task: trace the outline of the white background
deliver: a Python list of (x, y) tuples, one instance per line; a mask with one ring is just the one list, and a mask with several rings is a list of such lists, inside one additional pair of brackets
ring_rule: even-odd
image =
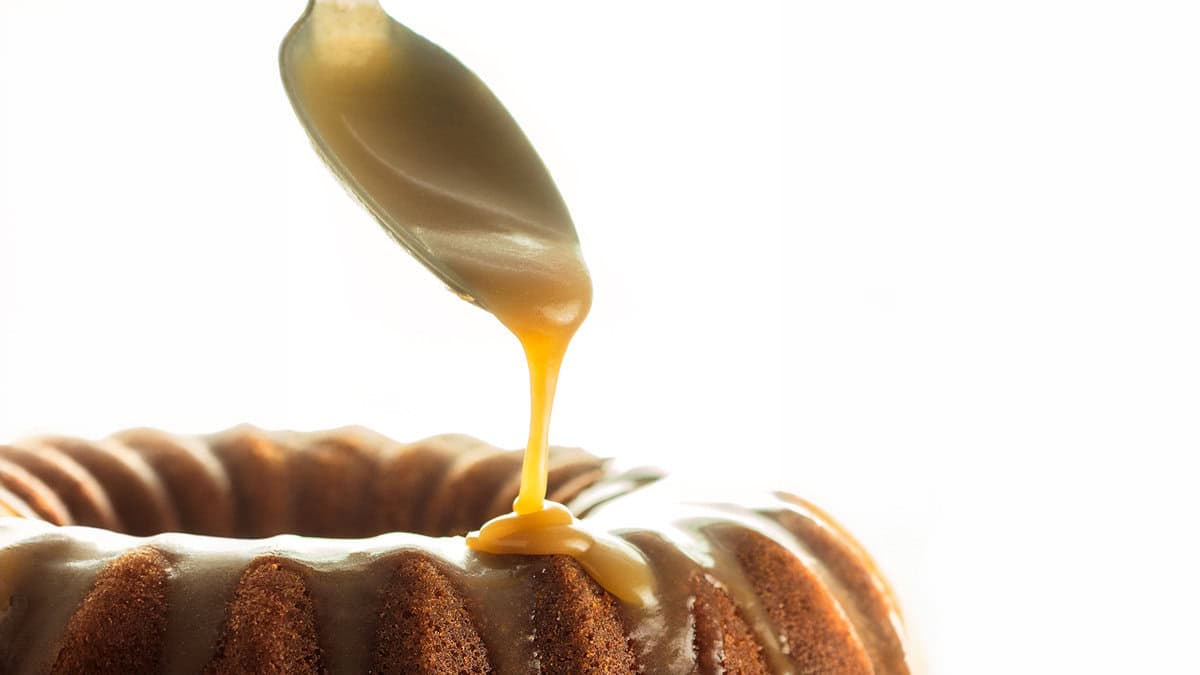
[[(596, 282), (596, 307), (568, 356), (553, 432), (554, 442), (691, 471), (697, 481), (785, 487), (823, 503), (858, 533), (893, 578), (932, 673), (1193, 672), (1197, 623), (1196, 452), (1200, 445), (1200, 243), (1200, 16), (1184, 2), (604, 2), (393, 0), (391, 13), (457, 54), (495, 89), (541, 151), (573, 211)], [(206, 432), (248, 420), (264, 427), (314, 428), (361, 422), (403, 439), (456, 430), (515, 448), (523, 439), (527, 402), (520, 349), (491, 317), (455, 299), (393, 244), (335, 183), (308, 146), (279, 85), (274, 49), (303, 2), (0, 0), (0, 440), (48, 429), (96, 436), (130, 424)]]

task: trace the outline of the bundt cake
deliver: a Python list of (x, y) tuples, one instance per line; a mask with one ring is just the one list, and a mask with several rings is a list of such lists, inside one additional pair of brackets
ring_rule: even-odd
[(304, 435), (241, 428), (205, 438), (181, 437), (150, 430), (125, 431), (101, 442), (47, 436), (0, 448), (0, 672), (7, 673), (757, 673), (909, 673), (900, 623), (889, 589), (862, 549), (821, 511), (787, 494), (766, 495), (755, 503), (704, 504), (670, 500), (672, 480), (649, 470), (620, 472), (580, 450), (556, 449), (551, 455), (549, 497), (570, 505), (589, 525), (615, 534), (641, 551), (656, 579), (656, 602), (640, 608), (618, 602), (567, 556), (490, 555), (468, 551), (459, 535), (508, 510), (518, 490), (521, 451), (500, 451), (465, 436), (443, 436), (405, 445), (357, 428)]

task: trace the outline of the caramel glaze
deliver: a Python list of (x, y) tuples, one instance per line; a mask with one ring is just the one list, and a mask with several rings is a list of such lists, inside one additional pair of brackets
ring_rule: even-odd
[[(653, 471), (637, 470), (607, 476), (567, 501), (589, 526), (637, 552), (659, 583), (652, 603), (614, 605), (629, 638), (630, 659), (642, 673), (721, 672), (702, 664), (719, 664), (735, 635), (727, 633), (714, 642), (703, 621), (704, 603), (731, 602), (755, 656), (769, 672), (908, 673), (901, 627), (889, 589), (865, 553), (829, 518), (802, 500), (787, 494), (751, 495), (714, 503), (712, 495), (689, 495), (687, 485)], [(475, 618), (493, 671), (501, 673), (529, 672), (547, 648), (534, 626), (545, 625), (538, 593), (543, 592), (555, 557), (496, 555), (469, 550), (461, 538), (395, 533), (360, 539), (334, 539), (285, 535), (247, 541), (172, 532), (143, 538), (87, 527), (58, 527), (36, 520), (0, 517), (0, 598), (10, 604), (0, 603), (0, 672), (43, 673), (51, 666), (62, 631), (103, 570), (132, 551), (154, 550), (167, 559), (164, 673), (200, 673), (215, 653), (230, 599), (249, 570), (268, 563), (294, 572), (314, 607), (323, 667), (334, 673), (367, 672), (381, 595), (397, 565), (414, 555), (446, 571)], [(407, 457), (409, 472), (440, 446), (458, 448), (446, 469), (429, 470), (435, 492), (456, 492), (458, 482), (472, 475), (472, 467), (511, 455), (456, 436), (405, 445), (353, 434), (271, 434), (246, 429), (180, 445), (204, 457), (206, 448), (237, 445), (245, 448), (286, 446), (295, 458), (333, 440), (367, 449), (376, 468)], [(259, 489), (251, 476), (230, 474), (235, 499)], [(386, 498), (437, 503), (420, 491)], [(570, 483), (573, 472), (552, 472), (558, 490)], [(310, 531), (309, 523), (291, 522), (293, 531)], [(224, 466), (233, 465), (229, 451), (219, 456)], [(245, 520), (245, 509), (236, 506), (236, 522)], [(493, 484), (511, 487), (507, 478)]]

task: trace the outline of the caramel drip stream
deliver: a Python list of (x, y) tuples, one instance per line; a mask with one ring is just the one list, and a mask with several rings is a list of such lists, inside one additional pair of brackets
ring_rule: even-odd
[(568, 344), (591, 307), (592, 285), (568, 211), (538, 155), (503, 106), (473, 73), (437, 46), (392, 20), (375, 1), (339, 2), (316, 0), (285, 42), (281, 60), (285, 83), (296, 109), (325, 160), (394, 237), (460, 295), (495, 315), (521, 342), (530, 372), (531, 414), (519, 494), (512, 513), (489, 522), (466, 538), (470, 549), (495, 554), (566, 554), (575, 557), (599, 583), (625, 602), (637, 605), (651, 602), (653, 581), (644, 558), (624, 541), (586, 530), (563, 505), (546, 501), (550, 418), (558, 375)]

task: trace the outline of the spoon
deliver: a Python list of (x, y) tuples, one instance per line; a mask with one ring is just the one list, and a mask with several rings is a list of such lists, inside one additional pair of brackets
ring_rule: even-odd
[(312, 0), (280, 46), (281, 76), (292, 105), (322, 159), (387, 232), (459, 296), (490, 311), (519, 336), (533, 334), (569, 339), (591, 306), (591, 284), (571, 217), (550, 175), (527, 138), (497, 98), (478, 77), (446, 51), (390, 18), (376, 0)]

